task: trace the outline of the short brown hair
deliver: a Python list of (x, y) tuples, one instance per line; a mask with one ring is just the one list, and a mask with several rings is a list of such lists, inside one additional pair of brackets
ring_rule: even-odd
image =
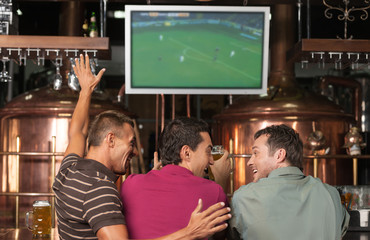
[(277, 149), (281, 148), (285, 149), (286, 153), (286, 158), (289, 163), (293, 166), (297, 167), (303, 170), (303, 144), (300, 138), (298, 133), (293, 129), (283, 124), (279, 125), (272, 125), (256, 132), (253, 139), (256, 139), (262, 135), (267, 135), (268, 137), (267, 144), (269, 148), (269, 154), (273, 154)]
[(114, 110), (109, 110), (101, 113), (97, 115), (91, 123), (88, 134), (88, 149), (91, 146), (99, 146), (108, 132), (111, 131), (118, 137), (122, 137), (122, 124), (127, 123), (134, 127), (134, 123), (132, 119), (126, 115), (121, 112)]

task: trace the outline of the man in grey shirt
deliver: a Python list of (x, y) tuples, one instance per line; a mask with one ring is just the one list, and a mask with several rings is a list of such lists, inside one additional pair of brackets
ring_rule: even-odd
[(238, 189), (234, 194), (231, 205), (232, 209), (232, 218), (230, 222), (230, 239), (240, 239), (267, 240), (271, 239), (292, 240), (302, 239), (309, 240), (339, 240), (347, 231), (349, 220), (349, 215), (341, 203), (338, 191), (333, 187), (323, 183), (318, 179), (311, 176), (304, 176), (302, 171), (303, 151), (303, 145), (298, 133), (284, 125), (274, 125), (258, 131), (254, 136), (254, 143), (252, 147), (252, 155), (248, 163), (253, 172), (253, 182)]

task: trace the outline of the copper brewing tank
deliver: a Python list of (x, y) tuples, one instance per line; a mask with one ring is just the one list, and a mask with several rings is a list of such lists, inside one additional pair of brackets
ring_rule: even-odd
[[(51, 187), (55, 175), (52, 171), (53, 165), (52, 156), (42, 154), (54, 152), (61, 154), (54, 156), (55, 172), (58, 170), (62, 159), (62, 155), (68, 143), (68, 131), (69, 125), (78, 97), (78, 93), (65, 86), (60, 90), (56, 91), (49, 87), (44, 87), (30, 91), (16, 97), (3, 108), (0, 111), (0, 152), (19, 152), (25, 154), (15, 155), (0, 155), (0, 160), (1, 177), (0, 181), (2, 193), (51, 193)], [(92, 97), (90, 111), (90, 116), (92, 117), (105, 110), (119, 110), (131, 117), (135, 116), (124, 109), (121, 105), (115, 104), (102, 92), (95, 92)], [(3, 227), (14, 227), (15, 218), (16, 196), (0, 196), (0, 201), (1, 211), (6, 214), (0, 218)], [(24, 217), (24, 212), (31, 210), (32, 202), (37, 199), (43, 199), (42, 196), (23, 196), (19, 198), (19, 214), (20, 218)], [(17, 162), (19, 157), (19, 184), (17, 184)], [(19, 226), (24, 226), (24, 221), (19, 221)]]
[[(214, 142), (225, 146), (235, 154), (244, 155), (250, 155), (253, 142), (253, 136), (256, 131), (272, 124), (285, 124), (298, 131), (304, 144), (311, 133), (319, 130), (323, 133), (327, 141), (326, 147), (330, 147), (330, 155), (345, 154), (345, 150), (342, 147), (344, 143), (344, 136), (352, 124), (356, 124), (356, 116), (346, 113), (338, 106), (325, 97), (300, 88), (295, 80), (294, 71), (294, 63), (286, 62), (286, 52), (294, 43), (292, 32), (288, 29), (294, 29), (294, 10), (293, 6), (279, 4), (272, 6), (272, 32), (270, 41), (271, 51), (271, 68), (269, 78), (269, 88), (267, 96), (252, 96), (234, 97), (234, 103), (226, 107), (221, 114), (214, 116), (215, 122), (213, 128)], [(317, 175), (324, 182), (335, 185), (352, 184), (352, 161), (348, 159), (318, 159)], [(234, 185), (234, 190), (247, 183), (252, 182), (252, 173), (247, 166), (248, 158), (244, 157), (235, 158)], [(312, 159), (305, 159), (304, 168), (305, 175), (313, 175), (313, 166)], [(304, 155), (312, 155), (311, 149), (305, 147)]]

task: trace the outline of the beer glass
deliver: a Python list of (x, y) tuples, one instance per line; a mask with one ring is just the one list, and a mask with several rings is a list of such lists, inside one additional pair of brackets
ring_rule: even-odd
[(70, 72), (68, 74), (68, 85), (71, 89), (75, 91), (79, 91), (80, 89), (79, 81), (76, 75), (75, 74), (73, 67), (74, 66), (76, 65), (74, 58), (70, 58), (71, 68)]
[[(224, 147), (221, 145), (214, 145), (211, 152), (212, 155), (214, 160), (215, 161), (219, 160), (223, 155), (224, 153)], [(210, 167), (209, 167), (208, 171), (209, 179), (213, 181), (215, 180), (215, 179)]]
[(7, 70), (6, 65), (6, 63), (10, 60), (6, 59), (2, 59), (1, 62), (2, 60), (2, 66), (3, 64), (2, 68), (3, 67), (1, 72), (0, 73), (0, 82), (9, 82), (13, 79), (12, 78)]
[(56, 66), (56, 70), (53, 86), (54, 90), (60, 90), (62, 87), (63, 82), (62, 75), (60, 73), (60, 66), (58, 65)]
[[(51, 229), (52, 225), (51, 220), (51, 206), (49, 202), (50, 201), (42, 200), (38, 200), (33, 203), (33, 210), (26, 213), (26, 217), (25, 219), (27, 228), (31, 231), (32, 231), (33, 238), (50, 238), (51, 234)], [(29, 220), (32, 219), (31, 221)]]

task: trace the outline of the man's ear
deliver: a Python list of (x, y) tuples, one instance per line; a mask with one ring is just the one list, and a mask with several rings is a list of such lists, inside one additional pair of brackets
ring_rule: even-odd
[(104, 140), (106, 142), (107, 146), (111, 147), (110, 148), (114, 147), (115, 143), (115, 135), (111, 132), (109, 132), (106, 136)]
[(275, 158), (277, 163), (281, 163), (285, 162), (286, 158), (286, 150), (282, 148), (279, 149), (275, 152), (274, 157)]
[(190, 150), (191, 150), (189, 146), (188, 145), (184, 145), (184, 147), (183, 145), (180, 151), (180, 157), (182, 161), (182, 162), (186, 162), (190, 161), (190, 156), (191, 152)]

